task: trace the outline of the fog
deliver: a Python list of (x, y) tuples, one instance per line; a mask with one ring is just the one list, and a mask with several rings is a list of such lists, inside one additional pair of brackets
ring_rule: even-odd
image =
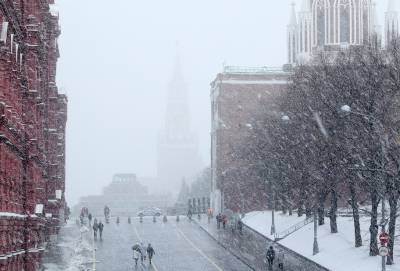
[[(131, 172), (141, 176), (156, 176), (157, 154), (157, 134), (163, 127), (168, 83), (172, 76), (175, 56), (179, 51), (186, 83), (188, 87), (192, 129), (198, 136), (201, 157), (205, 166), (210, 164), (210, 115), (209, 84), (222, 69), (223, 63), (228, 65), (263, 66), (280, 66), (286, 62), (286, 27), (289, 17), (291, 0), (209, 0), (195, 1), (173, 0), (112, 0), (58, 0), (62, 33), (59, 42), (61, 57), (58, 65), (58, 85), (69, 97), (67, 141), (67, 199), (72, 205), (82, 196), (101, 192), (102, 187), (110, 182), (113, 174)], [(387, 1), (378, 0), (378, 12), (381, 22)]]

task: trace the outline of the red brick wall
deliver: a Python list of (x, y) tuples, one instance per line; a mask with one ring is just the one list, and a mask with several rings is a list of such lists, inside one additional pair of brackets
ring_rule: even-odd
[(287, 79), (287, 75), (281, 72), (276, 74), (253, 74), (249, 73), (235, 74), (224, 73), (218, 75), (216, 79), (212, 84), (213, 91), (217, 91), (219, 95), (212, 95), (212, 97), (216, 97), (214, 101), (213, 118), (219, 119), (218, 129), (215, 130), (216, 135), (212, 143), (216, 149), (215, 157), (212, 156), (216, 185), (223, 195), (223, 204), (225, 209), (229, 209), (235, 211), (246, 212), (265, 209), (267, 204), (267, 198), (263, 180), (256, 174), (252, 174), (247, 169), (248, 165), (241, 157), (240, 153), (246, 150), (246, 142), (243, 141), (249, 133), (250, 129), (249, 125), (255, 126), (257, 122), (263, 118), (263, 114), (278, 114), (277, 109), (276, 102), (279, 96), (286, 87), (283, 83)]
[[(35, 0), (17, 1), (6, 0), (0, 2), (0, 31), (3, 22), (9, 22), (6, 44), (0, 42), (0, 271), (20, 270), (33, 271), (38, 270), (45, 242), (50, 240), (50, 236), (56, 234), (63, 221), (61, 214), (66, 206), (64, 192), (60, 201), (56, 199), (56, 190), (65, 191), (65, 132), (67, 97), (59, 94), (55, 81), (58, 52), (56, 40), (59, 35), (58, 17), (51, 15), (48, 3), (55, 2)], [(34, 214), (36, 204), (44, 204), (43, 214)], [(52, 213), (52, 218), (46, 218), (45, 213)]]

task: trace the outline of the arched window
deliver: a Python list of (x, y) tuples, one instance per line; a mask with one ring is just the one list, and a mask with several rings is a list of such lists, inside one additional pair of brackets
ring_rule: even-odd
[(338, 8), (339, 20), (339, 42), (342, 43), (350, 43), (351, 39), (352, 20), (352, 14), (353, 8), (350, 0), (339, 0), (337, 10)]
[(361, 0), (362, 2), (361, 9), (362, 17), (362, 28), (361, 26), (362, 31), (362, 35), (363, 43), (365, 44), (369, 42), (370, 32), (370, 19), (371, 5), (371, 1), (369, 0)]
[(325, 38), (327, 29), (326, 25), (327, 17), (326, 11), (328, 7), (326, 0), (318, 0), (314, 3), (313, 9), (313, 13), (314, 35), (314, 45), (320, 46), (325, 44), (326, 42)]

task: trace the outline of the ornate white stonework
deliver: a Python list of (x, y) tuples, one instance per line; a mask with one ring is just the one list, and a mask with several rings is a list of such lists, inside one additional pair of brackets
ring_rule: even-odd
[[(303, 0), (301, 10), (296, 14), (294, 4), (293, 4), (291, 17), (288, 27), (288, 56), (289, 64), (293, 64), (306, 61), (311, 57), (314, 52), (325, 50), (334, 50), (341, 47), (362, 45), (370, 42), (372, 37), (376, 36), (379, 40), (381, 36), (381, 28), (378, 24), (375, 4), (370, 0)], [(393, 38), (398, 35), (398, 14), (394, 7), (395, 0), (389, 0), (389, 3), (385, 18), (385, 41), (387, 45)]]

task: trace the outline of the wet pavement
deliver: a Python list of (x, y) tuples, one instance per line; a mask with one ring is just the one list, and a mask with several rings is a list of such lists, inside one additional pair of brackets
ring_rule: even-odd
[[(105, 224), (104, 232), (102, 241), (98, 240), (94, 242), (96, 248), (96, 270), (101, 271), (149, 270), (162, 271), (199, 271), (218, 270), (247, 271), (249, 268), (222, 247), (206, 233), (199, 228), (194, 222), (190, 222), (185, 218), (181, 218), (181, 222), (176, 222), (174, 218), (170, 218), (168, 222), (164, 223), (160, 217), (155, 224), (150, 217), (146, 217), (141, 224), (138, 219), (132, 219), (132, 224), (128, 224), (127, 219), (122, 217), (119, 225), (116, 224), (116, 219), (112, 218), (109, 224)], [(132, 257), (133, 253), (131, 248), (135, 243), (143, 241), (145, 245), (151, 243), (156, 253), (151, 267), (147, 261), (145, 264), (135, 267)]]

